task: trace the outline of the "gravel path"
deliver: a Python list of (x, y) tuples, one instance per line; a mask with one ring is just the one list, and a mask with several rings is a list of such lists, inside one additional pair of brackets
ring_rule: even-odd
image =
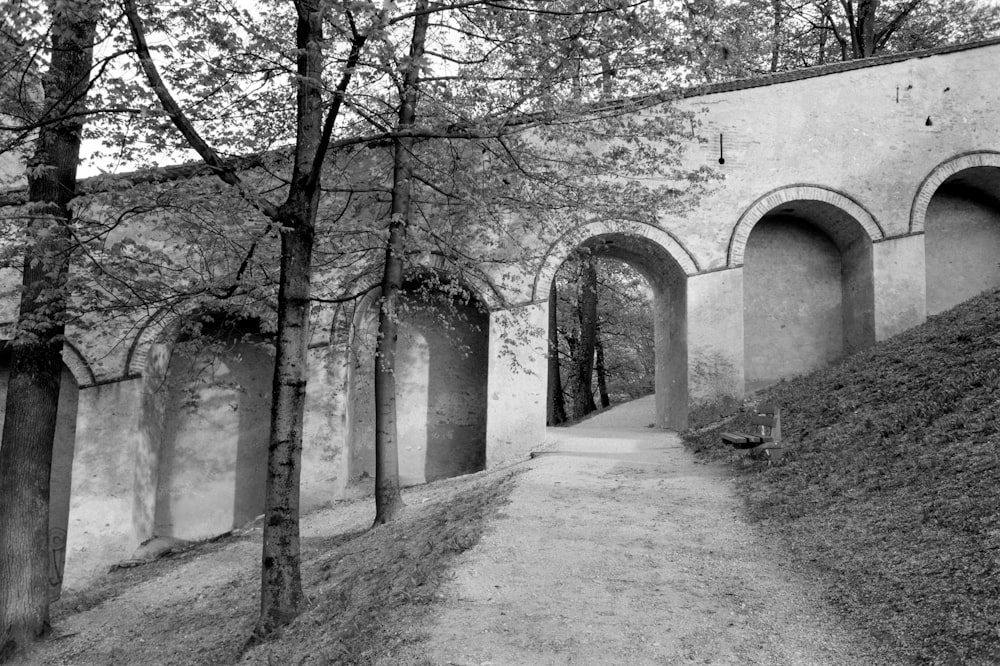
[(887, 663), (825, 607), (807, 581), (784, 565), (779, 555), (742, 521), (731, 486), (717, 467), (697, 463), (675, 434), (652, 429), (652, 400), (640, 400), (614, 409), (571, 428), (550, 430), (550, 442), (519, 481), (511, 502), (485, 539), (462, 557), (440, 607), (425, 628), (428, 639), (386, 662), (451, 665), (538, 666), (546, 664), (679, 664), (846, 665)]

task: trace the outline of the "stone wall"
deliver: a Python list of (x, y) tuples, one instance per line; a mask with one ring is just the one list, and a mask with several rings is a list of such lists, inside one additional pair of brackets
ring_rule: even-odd
[[(650, 281), (655, 297), (658, 425), (683, 428), (690, 406), (742, 399), (748, 391), (818, 367), (924, 321), (925, 317), (984, 289), (1000, 286), (996, 257), (1000, 248), (1000, 105), (993, 81), (1000, 43), (993, 41), (973, 47), (836, 65), (703, 88), (680, 102), (694, 114), (701, 141), (686, 146), (687, 166), (712, 166), (720, 176), (693, 208), (646, 223), (593, 221), (553, 239), (539, 240), (536, 255), (517, 266), (486, 268), (484, 283), (468, 285), (489, 310), (452, 345), (429, 320), (413, 319), (402, 350), (408, 357), (401, 392), (407, 479), (415, 483), (520, 457), (545, 440), (546, 334), (549, 289), (556, 269), (581, 244), (632, 265)], [(247, 407), (237, 393), (199, 396), (219, 406), (183, 417), (174, 397), (157, 391), (170, 374), (184, 373), (182, 360), (172, 360), (176, 319), (162, 313), (70, 330), (66, 364), (79, 387), (67, 523), (66, 585), (78, 585), (159, 532), (201, 537), (229, 528), (258, 510), (257, 490), (241, 488), (241, 479), (257, 479), (259, 460), (240, 462), (241, 452), (263, 456), (259, 442), (240, 449), (240, 436), (264, 429), (263, 378), (233, 380), (260, 399)], [(377, 310), (374, 292), (354, 309), (344, 306), (331, 319), (317, 314), (310, 360), (302, 493), (305, 509), (366, 488), (373, 462), (370, 387), (373, 313)], [(176, 531), (177, 496), (194, 502), (185, 512), (213, 505), (226, 515), (189, 531)], [(118, 234), (143, 234), (169, 248), (161, 226), (150, 219)], [(227, 457), (214, 478), (191, 477), (192, 467)], [(196, 431), (189, 443), (178, 447), (179, 433)], [(169, 485), (188, 473), (187, 485)], [(255, 418), (239, 424), (248, 409)], [(14, 319), (8, 302), (0, 310)]]

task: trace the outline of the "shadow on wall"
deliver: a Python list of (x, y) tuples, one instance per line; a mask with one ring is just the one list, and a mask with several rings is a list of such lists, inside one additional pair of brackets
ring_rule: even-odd
[(181, 339), (173, 350), (161, 389), (164, 413), (158, 455), (153, 534), (191, 540), (218, 535), (248, 522), (263, 512), (273, 366), (273, 347), (254, 324), (245, 322), (230, 323), (223, 320), (222, 324), (203, 330), (201, 339)]
[(874, 295), (871, 240), (860, 224), (852, 217), (833, 205), (815, 201), (792, 201), (764, 216), (753, 228), (747, 241), (744, 259), (744, 323), (746, 390), (750, 392), (768, 386), (784, 378), (804, 374), (874, 343)]
[[(466, 290), (455, 290), (435, 277), (429, 286), (415, 279), (404, 284), (396, 367), (398, 444), (401, 484), (407, 486), (479, 471), (485, 468), (489, 315), (479, 301)], [(351, 482), (368, 482), (374, 474), (374, 350), (377, 331), (378, 293), (371, 295), (356, 316), (349, 384), (348, 434)]]
[(937, 314), (987, 290), (1000, 287), (1000, 169), (993, 167), (979, 167), (960, 171), (946, 180), (933, 195), (927, 209), (925, 224), (925, 257), (927, 308), (927, 315)]
[[(475, 304), (452, 303), (415, 311), (406, 328), (407, 344), (412, 348), (426, 349), (428, 360), (428, 377), (426, 419), (427, 427), (424, 475), (427, 482), (479, 471), (485, 468), (487, 391), (486, 377), (488, 342), (488, 315)], [(442, 319), (446, 314), (454, 326), (441, 335)]]

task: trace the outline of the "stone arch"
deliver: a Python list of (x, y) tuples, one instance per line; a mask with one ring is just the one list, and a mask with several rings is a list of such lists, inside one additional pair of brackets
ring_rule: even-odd
[(874, 343), (875, 329), (873, 242), (885, 238), (873, 217), (853, 200), (837, 192), (811, 186), (794, 186), (774, 191), (758, 199), (741, 217), (730, 241), (729, 267), (742, 267), (743, 287), (745, 389), (752, 392), (785, 378), (810, 372)]
[(946, 180), (963, 170), (980, 167), (993, 167), (1000, 168), (1000, 152), (992, 151), (979, 151), (961, 154), (944, 161), (934, 168), (923, 180), (918, 187), (912, 203), (909, 222), (909, 233), (924, 233), (928, 206), (934, 194)]
[(735, 268), (743, 264), (747, 240), (753, 228), (763, 217), (783, 204), (795, 201), (815, 201), (828, 204), (843, 211), (857, 222), (873, 242), (885, 239), (885, 233), (878, 221), (858, 202), (847, 195), (826, 187), (806, 184), (798, 184), (779, 188), (763, 195), (747, 208), (740, 217), (731, 235), (727, 252), (727, 268)]
[(181, 322), (196, 311), (197, 305), (190, 303), (177, 308), (162, 308), (155, 313), (147, 320), (134, 340), (126, 359), (126, 378), (133, 378), (145, 375), (150, 360), (150, 354), (154, 344), (168, 344), (172, 343), (178, 331)]
[(96, 384), (96, 378), (88, 363), (83, 355), (75, 345), (67, 340), (64, 340), (62, 355), (64, 364), (76, 381), (78, 388), (84, 388)]
[[(406, 269), (405, 276), (411, 277), (423, 271), (427, 271), (455, 277), (461, 283), (491, 310), (504, 306), (504, 300), (499, 289), (487, 276), (467, 271), (459, 271), (457, 266), (445, 255), (438, 253), (432, 253), (423, 261)], [(371, 292), (379, 290), (382, 278), (381, 274), (364, 276), (353, 283), (348, 291), (358, 294), (366, 294), (362, 298), (369, 296)], [(355, 301), (360, 304), (360, 298)]]
[[(397, 417), (400, 481), (405, 486), (478, 471), (485, 468), (489, 317), (489, 302), (475, 287), (460, 279), (456, 280), (471, 297), (468, 303), (452, 300), (435, 304), (433, 294), (449, 292), (433, 290), (428, 294), (417, 288), (425, 274), (433, 272), (447, 284), (450, 274), (424, 265), (407, 271), (404, 281), (404, 299), (407, 293), (420, 306), (401, 313), (396, 365)], [(374, 474), (374, 357), (380, 287), (373, 283), (350, 312), (345, 308), (342, 323), (351, 316), (348, 350), (346, 429), (348, 482), (368, 482)]]
[(549, 246), (545, 259), (536, 274), (533, 286), (533, 300), (537, 302), (548, 300), (548, 292), (556, 272), (572, 251), (587, 239), (610, 234), (621, 234), (647, 239), (655, 245), (661, 247), (680, 268), (687, 277), (701, 272), (700, 266), (692, 253), (669, 231), (651, 224), (628, 221), (615, 221), (613, 222), (593, 222), (563, 234)]
[(975, 152), (962, 154), (946, 160), (931, 171), (918, 188), (911, 211), (910, 230), (923, 235), (926, 314), (937, 314), (984, 291), (1000, 287), (1000, 271), (996, 258), (1000, 250), (1000, 152)]
[(654, 349), (655, 358), (654, 378), (657, 427), (683, 429), (688, 423), (687, 277), (699, 272), (699, 266), (691, 253), (672, 235), (652, 225), (628, 222), (592, 223), (566, 234), (550, 247), (548, 255), (535, 280), (534, 300), (547, 302), (557, 270), (576, 248), (590, 248), (593, 257), (612, 259), (629, 265), (644, 277), (653, 293)]

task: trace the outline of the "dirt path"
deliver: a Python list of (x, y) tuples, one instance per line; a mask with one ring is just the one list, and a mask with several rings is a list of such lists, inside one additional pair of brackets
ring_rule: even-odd
[(741, 519), (730, 485), (716, 468), (696, 463), (674, 434), (651, 429), (653, 403), (647, 399), (624, 405), (570, 429), (551, 430), (551, 443), (522, 476), (502, 519), (479, 545), (463, 555), (440, 609), (425, 628), (428, 640), (384, 662), (450, 665), (537, 666), (545, 664), (684, 664), (845, 665), (886, 663), (836, 619), (811, 589), (809, 581), (790, 571)]
[[(381, 666), (493, 666), (685, 664), (866, 666), (893, 663), (874, 654), (825, 607), (809, 582), (782, 564), (782, 558), (740, 519), (739, 505), (719, 467), (697, 464), (675, 435), (651, 428), (653, 406), (649, 400), (626, 404), (570, 429), (550, 430), (550, 442), (516, 479), (511, 500), (477, 545), (459, 556), (438, 604), (407, 611), (398, 630), (403, 652), (381, 660)], [(78, 609), (64, 600), (56, 622), (59, 638), (40, 645), (28, 663), (44, 666), (183, 666), (234, 663), (256, 614), (260, 544), (259, 529), (237, 539), (185, 553), (136, 573), (137, 580), (109, 576), (106, 601)], [(369, 557), (391, 550), (380, 533), (366, 531), (373, 513), (370, 500), (341, 503), (305, 517), (303, 524), (303, 569), (316, 613), (339, 598), (323, 585), (329, 554), (347, 567), (358, 554), (338, 556), (335, 549), (364, 533)], [(318, 621), (311, 615), (298, 623), (316, 643), (290, 646), (278, 641), (243, 663), (272, 663), (298, 648), (306, 656), (286, 663), (331, 664), (323, 626), (342, 619), (338, 611)], [(406, 490), (409, 506), (430, 506), (471, 481), (466, 477)]]

